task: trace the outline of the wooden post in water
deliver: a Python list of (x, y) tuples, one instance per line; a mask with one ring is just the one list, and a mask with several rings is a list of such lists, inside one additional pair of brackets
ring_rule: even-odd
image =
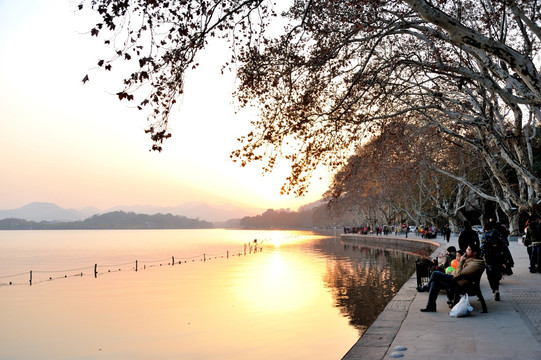
[(135, 270), (137, 273), (138, 269), (138, 260), (136, 260), (135, 265)]
[(30, 270), (30, 276), (29, 283), (31, 287), (32, 284), (32, 270)]
[(229, 251), (227, 249), (227, 260), (229, 257)]
[(206, 261), (206, 255), (204, 254), (203, 253), (204, 259), (202, 260)]
[(94, 273), (96, 279), (97, 277), (97, 264), (95, 264), (94, 269)]
[(172, 265), (173, 267), (175, 263), (174, 256), (172, 258)]

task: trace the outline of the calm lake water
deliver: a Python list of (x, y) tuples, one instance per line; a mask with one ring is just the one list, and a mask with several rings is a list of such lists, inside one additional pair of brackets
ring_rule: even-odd
[[(0, 359), (317, 359), (340, 359), (352, 346), (414, 271), (414, 257), (405, 253), (359, 247), (341, 242), (339, 237), (296, 231), (250, 231), (213, 229), (202, 230), (0, 231)], [(244, 245), (251, 243), (257, 238), (261, 251), (254, 252)], [(32, 286), (28, 285), (32, 269)]]

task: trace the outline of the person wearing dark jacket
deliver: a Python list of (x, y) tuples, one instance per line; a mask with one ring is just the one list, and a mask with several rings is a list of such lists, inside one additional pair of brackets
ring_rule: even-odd
[(473, 230), (469, 221), (464, 221), (464, 227), (460, 233), (458, 237), (458, 245), (460, 250), (465, 251), (468, 246), (468, 245), (473, 244), (471, 243), (476, 244), (477, 247), (479, 247), (479, 238), (477, 232)]
[(530, 259), (530, 272), (532, 273), (541, 272), (541, 220), (540, 216), (536, 212), (530, 218), (526, 232), (526, 237), (529, 241), (530, 245), (528, 246)]
[(488, 281), (494, 295), (495, 301), (500, 301), (499, 284), (503, 273), (509, 273), (510, 267), (508, 270), (507, 266), (512, 267), (514, 264), (508, 247), (500, 232), (498, 231), (496, 223), (492, 222), (488, 222), (484, 228), (484, 232), (481, 239), (481, 256), (484, 258), (487, 265), (487, 270), (486, 272)]
[(443, 266), (443, 271), (445, 272), (446, 269), (450, 266), (451, 266), (452, 261), (456, 259), (456, 248), (453, 246), (451, 246), (447, 248), (446, 253), (445, 262)]
[(443, 229), (442, 230), (442, 235), (445, 241), (448, 242), (450, 241), (451, 229), (450, 231), (449, 225), (445, 225)]

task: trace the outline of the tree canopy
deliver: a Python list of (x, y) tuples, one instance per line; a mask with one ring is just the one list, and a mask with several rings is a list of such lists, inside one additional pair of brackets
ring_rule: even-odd
[[(490, 191), (472, 187), (479, 196), (497, 203), (510, 218), (535, 208), (541, 197), (541, 181), (533, 170), (534, 152), (532, 145), (541, 116), (541, 78), (539, 63), (541, 33), (540, 4), (537, 0), (481, 0), (474, 2), (463, 0), (433, 1), (423, 0), (293, 1), (284, 13), (276, 14), (276, 4), (262, 0), (199, 0), (167, 1), (145, 0), (90, 0), (79, 5), (79, 9), (92, 8), (102, 17), (90, 33), (114, 48), (112, 59), (98, 59), (98, 66), (111, 71), (113, 62), (120, 60), (135, 62), (135, 71), (124, 80), (123, 87), (117, 94), (120, 100), (137, 100), (141, 109), (149, 109), (150, 124), (147, 130), (154, 142), (153, 149), (161, 150), (164, 139), (171, 136), (168, 125), (171, 108), (183, 91), (183, 74), (197, 66), (196, 55), (215, 36), (230, 42), (231, 56), (224, 59), (224, 69), (235, 71), (239, 80), (235, 96), (240, 106), (257, 106), (260, 116), (252, 121), (252, 131), (241, 138), (238, 150), (231, 157), (243, 165), (251, 161), (264, 161), (264, 169), (271, 170), (280, 156), (290, 160), (293, 167), (282, 191), (303, 195), (315, 166), (323, 163), (335, 170), (344, 164), (351, 154), (368, 140), (380, 134), (384, 126), (394, 121), (422, 127), (430, 127), (441, 140), (462, 147), (482, 159), (492, 181)], [(437, 171), (467, 186), (473, 185), (460, 171), (435, 167)], [(285, 27), (280, 32), (276, 23)]]

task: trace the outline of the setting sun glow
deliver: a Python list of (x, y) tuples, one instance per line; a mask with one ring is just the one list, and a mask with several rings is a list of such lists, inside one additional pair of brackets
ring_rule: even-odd
[(294, 258), (293, 256), (284, 257), (280, 252), (268, 253), (263, 252), (259, 257), (258, 261), (253, 267), (251, 276), (247, 278), (245, 282), (236, 284), (235, 289), (237, 296), (245, 302), (247, 307), (255, 306), (279, 313), (296, 311), (317, 298), (316, 294), (320, 286), (318, 281), (314, 277), (314, 271), (319, 272), (319, 270), (304, 268), (302, 260), (303, 254), (295, 254)]
[[(185, 74), (185, 93), (171, 114), (170, 123), (173, 136), (167, 140), (162, 153), (150, 152), (151, 142), (144, 130), (148, 125), (145, 112), (137, 110), (133, 104), (119, 101), (115, 94), (122, 83), (96, 68), (97, 58), (105, 56), (102, 44), (88, 34), (94, 19), (91, 13), (75, 11), (76, 3), (63, 0), (37, 1), (0, 0), (0, 53), (5, 54), (0, 59), (0, 106), (2, 110), (0, 152), (10, 155), (0, 157), (0, 167), (5, 170), (0, 178), (0, 209), (14, 209), (32, 202), (52, 202), (64, 208), (83, 208), (91, 205), (102, 210), (119, 205), (175, 206), (186, 202), (201, 201), (216, 205), (230, 204), (256, 210), (288, 208), (295, 210), (300, 206), (320, 199), (328, 183), (314, 184), (307, 197), (281, 196), (280, 189), (290, 170), (288, 164), (281, 162), (275, 172), (262, 176), (261, 162), (242, 167), (230, 160), (229, 155), (238, 145), (237, 138), (249, 132), (250, 122), (256, 114), (248, 110), (236, 112), (231, 94), (234, 87), (234, 74), (221, 74), (221, 65), (226, 56), (221, 46), (208, 49), (200, 55), (198, 70)], [(81, 80), (86, 73), (90, 79), (84, 85)]]

